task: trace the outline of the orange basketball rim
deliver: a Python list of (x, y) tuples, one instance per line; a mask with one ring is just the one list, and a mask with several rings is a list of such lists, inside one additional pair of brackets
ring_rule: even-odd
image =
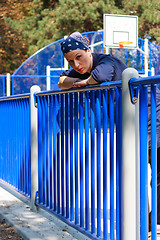
[(132, 44), (134, 43), (130, 41), (121, 41), (123, 42), (119, 42), (119, 47), (122, 48), (125, 46)]

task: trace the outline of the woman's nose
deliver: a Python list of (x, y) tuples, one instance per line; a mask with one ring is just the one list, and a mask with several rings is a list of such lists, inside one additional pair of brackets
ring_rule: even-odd
[(79, 62), (75, 60), (75, 67), (77, 68), (79, 66)]

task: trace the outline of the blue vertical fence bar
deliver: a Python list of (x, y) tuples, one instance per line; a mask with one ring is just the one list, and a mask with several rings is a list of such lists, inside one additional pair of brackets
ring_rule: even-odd
[(73, 156), (73, 149), (74, 145), (73, 140), (73, 93), (70, 93), (69, 98), (70, 96), (70, 105), (69, 103), (70, 107), (70, 136), (70, 220), (73, 221), (74, 219), (74, 183), (73, 185), (74, 181), (74, 177), (73, 179), (74, 173)]
[(27, 177), (28, 177), (27, 171), (28, 163), (27, 154), (28, 150), (26, 146), (27, 146), (27, 134), (26, 130), (27, 132), (27, 128), (26, 126), (28, 125), (27, 121), (27, 117), (26, 104), (24, 100), (24, 122), (25, 136), (24, 138), (25, 140), (24, 152), (25, 158), (25, 186), (24, 191), (25, 189), (25, 194), (26, 194), (28, 190), (28, 186), (27, 181), (28, 183), (27, 179), (28, 181)]
[[(11, 137), (11, 132), (10, 134), (9, 129), (11, 129), (11, 122), (8, 121), (8, 134), (7, 132), (8, 138), (8, 149), (11, 149), (11, 140), (12, 142)], [(13, 170), (14, 166), (11, 158), (11, 152), (9, 151), (7, 151), (8, 157), (7, 156), (9, 165)], [(14, 182), (13, 178), (13, 174), (14, 173), (10, 172), (10, 184), (12, 185), (14, 184), (13, 180)], [(9, 111), (8, 116), (8, 118), (12, 117), (9, 115), (11, 114)], [(8, 107), (9, 110), (9, 106), (10, 104), (8, 101), (8, 105), (7, 103)]]
[[(15, 159), (15, 164), (14, 168), (15, 166), (14, 173), (15, 174), (14, 181), (15, 181), (14, 184), (15, 188), (17, 188), (17, 163), (16, 159), (17, 160), (15, 156), (15, 152), (16, 146), (15, 141), (15, 137), (13, 137), (12, 140), (12, 150), (11, 150), (12, 152), (11, 157), (13, 162), (13, 159)], [(13, 106), (12, 104), (11, 111), (11, 116), (14, 114), (15, 110), (15, 106), (16, 102)], [(13, 131), (13, 136), (17, 135), (16, 134), (16, 126), (15, 124)], [(15, 117), (15, 122), (16, 120), (16, 115)], [(13, 121), (12, 123), (12, 128), (13, 126)]]
[[(6, 160), (6, 148), (7, 150), (6, 141), (6, 136), (7, 138), (6, 134), (4, 134), (6, 132), (6, 128), (5, 122), (8, 123), (5, 121), (5, 117), (4, 117), (1, 127), (1, 134), (2, 132), (4, 136), (4, 138), (2, 142), (2, 146), (4, 150), (3, 153), (2, 161), (4, 162), (2, 170), (3, 168), (4, 170), (2, 175), (3, 177), (3, 181), (8, 180), (6, 179), (5, 179), (7, 168), (7, 161), (4, 161), (5, 158)], [(3, 111), (2, 112), (3, 116), (5, 116), (5, 109), (4, 111), (5, 107), (5, 103), (3, 102), (2, 101), (2, 106), (1, 106)], [(5, 126), (3, 129), (2, 130), (2, 126)]]
[(62, 210), (62, 215), (63, 217), (65, 213), (64, 204), (64, 94), (61, 94), (61, 194)]
[(54, 95), (53, 98), (53, 114), (52, 112), (53, 116), (53, 195), (54, 193), (53, 200), (53, 207), (54, 211), (56, 211), (57, 205), (57, 191), (56, 187), (57, 183), (56, 174), (56, 116), (55, 112), (56, 106), (56, 95)]
[(103, 113), (103, 238), (106, 240), (107, 240), (108, 231), (107, 216), (107, 182), (107, 138), (108, 122), (108, 118), (107, 109), (108, 111), (107, 104), (107, 90), (103, 90), (103, 105), (102, 109)]
[(27, 165), (27, 176), (28, 174), (27, 183), (28, 187), (27, 188), (26, 195), (27, 193), (30, 198), (31, 196), (31, 143), (30, 145), (31, 140), (31, 136), (30, 129), (31, 129), (30, 122), (30, 98), (26, 98), (28, 99), (25, 99), (26, 109), (26, 146), (27, 158), (26, 160), (28, 164)]
[(18, 112), (20, 120), (20, 127), (22, 130), (20, 131), (19, 132), (20, 137), (19, 141), (20, 139), (19, 145), (20, 143), (20, 171), (21, 183), (20, 192), (24, 193), (23, 192), (24, 180), (24, 163), (23, 148), (23, 140), (25, 140), (21, 137), (23, 136), (23, 110), (21, 105), (21, 101), (19, 101), (19, 107)]
[[(5, 145), (6, 149), (5, 154), (6, 164), (5, 175), (5, 179), (7, 182), (7, 179), (10, 185), (10, 176), (7, 176), (7, 168), (9, 168), (8, 155), (8, 141), (7, 137), (8, 133), (8, 128), (6, 128), (5, 131), (6, 132)], [(6, 115), (5, 120), (5, 121), (7, 124), (8, 126), (8, 120)], [(8, 111), (8, 106), (6, 105), (9, 105), (5, 103), (5, 105)]]
[(120, 135), (120, 121), (121, 117), (119, 109), (120, 105), (119, 103), (120, 101), (120, 89), (116, 88), (116, 197), (117, 195), (116, 200), (116, 232), (117, 240), (121, 239), (120, 238), (120, 163), (120, 156), (121, 158), (120, 150), (121, 146), (120, 144), (121, 142), (119, 137)]
[(89, 93), (87, 92), (85, 92), (85, 229), (88, 230), (89, 230)]
[[(9, 169), (9, 165), (13, 170), (13, 162), (12, 162), (10, 157), (10, 153), (9, 149), (11, 148), (11, 134), (9, 130), (11, 128), (11, 124), (9, 120), (7, 122), (8, 127), (7, 136), (8, 134), (7, 148), (8, 148), (7, 152), (8, 166)], [(13, 185), (13, 175), (11, 171), (10, 173), (9, 180), (11, 185)], [(9, 108), (10, 102), (8, 100), (7, 105), (8, 110)], [(10, 111), (8, 114), (8, 120), (11, 116), (10, 115)]]
[(116, 201), (116, 234), (117, 240), (123, 239), (122, 238), (121, 222), (123, 221), (122, 214), (122, 205), (123, 205), (121, 201), (122, 197), (121, 198), (122, 192), (122, 165), (123, 167), (122, 160), (122, 92), (121, 88), (116, 88), (116, 196), (117, 194)]
[(109, 108), (110, 126), (110, 236), (111, 240), (114, 240), (114, 89), (111, 89), (109, 92)]
[[(17, 189), (17, 164), (15, 164), (15, 171), (16, 175), (15, 179), (16, 183), (15, 181), (15, 186)], [(15, 156), (15, 151), (14, 147), (12, 149), (12, 162)], [(11, 114), (13, 115), (15, 110), (15, 106), (16, 102), (15, 103), (12, 107), (12, 113)], [(15, 132), (16, 127), (15, 125), (13, 132), (13, 135), (15, 136), (16, 134), (16, 130)], [(13, 147), (14, 145), (15, 147), (14, 143), (15, 141), (15, 137), (14, 137), (13, 138)], [(15, 157), (15, 162), (17, 162), (16, 159)], [(15, 122), (16, 120), (16, 115), (15, 117)]]
[(90, 122), (91, 126), (91, 233), (94, 234), (95, 232), (95, 91), (91, 91), (90, 95), (91, 107), (90, 105), (91, 111), (91, 118)]
[[(18, 125), (17, 123), (17, 148), (18, 162), (18, 189), (21, 189), (21, 169), (20, 171), (21, 162), (20, 147), (20, 137)], [(19, 114), (19, 110), (18, 112), (19, 106), (19, 101), (17, 100), (16, 106), (17, 104), (16, 111), (17, 119), (19, 119), (20, 121)]]
[(37, 100), (38, 106), (38, 177), (39, 175), (38, 181), (38, 185), (39, 199), (39, 203), (42, 203), (43, 199), (42, 186), (42, 143), (43, 145), (42, 140), (42, 108), (41, 99), (39, 96)]
[[(80, 227), (84, 227), (84, 176), (83, 172), (84, 174), (83, 159), (83, 152), (84, 151), (80, 150)], [(80, 149), (83, 149), (83, 134), (84, 126), (83, 121), (84, 121), (83, 117), (84, 119), (83, 101), (83, 92), (80, 92), (80, 96), (79, 111), (80, 118), (79, 122), (80, 134), (80, 144), (79, 142)]]
[[(25, 141), (25, 137), (22, 138), (22, 173), (23, 177), (22, 182), (22, 192), (25, 193), (25, 155), (24, 151)], [(24, 107), (22, 101), (21, 103), (21, 107), (22, 121), (22, 130), (23, 128), (22, 133), (23, 137), (25, 134), (24, 131), (25, 133), (24, 124)]]
[(96, 121), (97, 139), (97, 237), (100, 237), (101, 235), (101, 92), (102, 91), (98, 90), (96, 92)]
[(74, 94), (74, 148), (75, 154), (74, 152), (75, 162), (75, 224), (79, 224), (79, 202), (78, 198), (79, 194), (78, 187), (78, 173), (79, 169), (78, 162), (78, 107), (77, 109), (78, 103), (78, 94), (76, 91)]
[(3, 96), (5, 96), (5, 76), (3, 76)]
[[(25, 156), (25, 137), (22, 137), (22, 157), (23, 155), (22, 160), (23, 158), (22, 162), (23, 161), (22, 165), (23, 167), (22, 166), (23, 170), (22, 168), (23, 174), (23, 183), (22, 190), (24, 194), (25, 192), (25, 183), (26, 177), (26, 173), (25, 169), (26, 171), (25, 164), (26, 161)], [(23, 102), (21, 102), (21, 106), (22, 120), (22, 130), (23, 128), (22, 132), (22, 135), (25, 136), (25, 114)]]
[(28, 165), (27, 163), (28, 170), (27, 168), (28, 184), (28, 191), (30, 198), (31, 196), (31, 180), (30, 182), (31, 176), (31, 143), (30, 145), (31, 139), (31, 135), (30, 128), (31, 130), (30, 117), (31, 117), (30, 112), (30, 107), (29, 109), (30, 103), (30, 98), (27, 100), (26, 98), (26, 102), (27, 118), (27, 127), (26, 125), (27, 131), (27, 159)]
[(152, 199), (152, 205), (151, 210), (152, 208), (151, 217), (151, 224), (152, 240), (156, 240), (157, 238), (157, 198), (157, 155), (156, 150), (157, 146), (156, 130), (156, 86), (152, 85), (151, 86), (151, 163), (152, 179), (151, 183), (152, 195), (151, 193)]
[(42, 187), (43, 203), (45, 206), (46, 202), (46, 185), (45, 180), (46, 174), (45, 167), (46, 161), (45, 163), (46, 157), (46, 129), (45, 114), (45, 105), (44, 107), (45, 101), (45, 96), (43, 96), (42, 101), (42, 137), (43, 141), (42, 148)]
[[(22, 192), (23, 182), (23, 174), (22, 170), (23, 166), (22, 167), (23, 162), (22, 155), (22, 143), (21, 138), (22, 140), (22, 134), (23, 130), (20, 131), (18, 128), (19, 142), (19, 174), (20, 188), (20, 192)], [(18, 112), (17, 110), (19, 117), (20, 123), (20, 127), (22, 130), (22, 117), (21, 108), (20, 101), (18, 101), (18, 110), (17, 108)]]
[(57, 212), (60, 213), (60, 127), (59, 129), (60, 123), (60, 113), (59, 109), (60, 103), (60, 97), (61, 96), (57, 95), (57, 105), (56, 103), (57, 107), (56, 111), (57, 117), (57, 126), (56, 124), (57, 128)]
[(141, 239), (147, 239), (148, 237), (148, 161), (147, 154), (148, 156), (147, 142), (148, 122), (148, 107), (147, 109), (148, 103), (148, 94), (147, 87), (143, 86), (141, 87), (140, 96), (140, 210), (140, 220), (142, 224), (141, 225), (140, 233)]
[(120, 214), (119, 216), (120, 210), (120, 181), (119, 183), (120, 177), (119, 177), (120, 175), (120, 143), (118, 138), (119, 134), (119, 118), (120, 120), (119, 111), (119, 103), (118, 105), (119, 99), (119, 91), (116, 87), (116, 197), (117, 195), (116, 200), (116, 232), (117, 240), (121, 239), (120, 238)]
[(69, 218), (69, 155), (68, 142), (69, 144), (68, 139), (68, 115), (69, 117), (68, 112), (68, 98), (69, 98), (68, 94), (65, 94), (65, 168), (66, 172), (65, 174), (66, 178), (65, 183), (66, 181), (66, 218)]
[[(5, 136), (6, 136), (3, 131), (5, 130), (4, 118), (0, 118), (1, 120), (0, 128), (1, 130), (1, 134), (0, 136), (2, 136), (2, 132), (4, 135), (3, 139), (1, 138), (1, 146), (0, 144), (1, 148), (1, 169), (0, 167), (1, 175), (1, 179), (4, 180), (4, 176), (5, 170), (6, 169), (5, 166), (6, 161), (4, 161), (5, 149)], [(4, 102), (1, 102), (1, 106), (0, 111), (1, 109), (1, 115), (4, 116), (5, 116), (4, 113)], [(3, 128), (1, 127), (4, 126)], [(3, 172), (2, 170), (3, 168)]]
[(23, 123), (22, 122), (23, 130), (23, 136), (24, 134), (23, 141), (23, 157), (24, 155), (23, 159), (24, 157), (23, 164), (24, 168), (23, 173), (23, 192), (25, 195), (27, 183), (26, 180), (27, 180), (26, 175), (27, 177), (26, 170), (26, 153), (25, 149), (26, 143), (26, 130), (25, 126), (26, 124), (25, 111), (25, 107), (24, 102), (21, 102), (21, 104), (23, 111), (23, 117), (22, 115)]
[(25, 124), (26, 126), (25, 119), (26, 121), (25, 114), (25, 107), (24, 102), (21, 102), (22, 110), (23, 108), (22, 112), (23, 116), (22, 115), (22, 120), (23, 136), (24, 136), (23, 139), (23, 144), (22, 149), (23, 147), (23, 151), (22, 153), (24, 157), (23, 158), (23, 192), (25, 195), (26, 185), (27, 185), (26, 182), (27, 178), (26, 177), (27, 173), (26, 175), (26, 154), (25, 150), (26, 142), (26, 131)]
[(46, 128), (45, 126), (46, 132), (45, 130), (46, 134), (46, 155), (45, 153), (46, 157), (46, 161), (44, 162), (46, 162), (45, 166), (46, 178), (45, 180), (46, 184), (46, 205), (48, 208), (49, 204), (49, 158), (48, 154), (49, 142), (48, 136), (49, 128), (48, 123), (49, 125), (48, 119), (49, 115), (48, 110), (49, 109), (48, 106), (48, 96), (45, 96), (44, 102), (45, 112), (45, 121), (46, 125), (45, 123)]
[(49, 206), (51, 210), (53, 207), (53, 182), (52, 184), (53, 178), (52, 174), (53, 172), (53, 163), (52, 158), (53, 160), (52, 150), (53, 134), (53, 113), (52, 115), (53, 109), (53, 96), (49, 96), (49, 177), (50, 175), (49, 182), (50, 180), (49, 185), (50, 186), (49, 193), (50, 195)]

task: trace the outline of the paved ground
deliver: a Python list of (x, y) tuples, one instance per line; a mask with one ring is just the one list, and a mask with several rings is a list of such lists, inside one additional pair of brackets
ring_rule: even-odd
[[(41, 209), (36, 213), (31, 211), (30, 206), (30, 201), (21, 195), (11, 189), (6, 188), (6, 186), (0, 182), (0, 240), (5, 240), (9, 239), (14, 240), (41, 240), (39, 239), (48, 240), (88, 240), (90, 239), (73, 228), (64, 223), (54, 216)], [(158, 226), (158, 233), (157, 240), (160, 240), (160, 226)], [(151, 240), (150, 236), (148, 240)]]
[[(18, 193), (15, 193), (15, 195), (12, 195), (13, 192), (10, 188), (10, 192), (6, 191), (4, 185), (0, 183), (0, 217), (1, 225), (0, 231), (8, 233), (8, 238), (4, 238), (0, 236), (0, 239), (10, 239), (14, 240), (14, 239), (18, 240), (22, 239), (27, 240), (41, 240), (39, 239), (48, 240), (77, 240), (75, 239), (82, 240), (89, 240), (89, 238), (84, 235), (73, 228), (64, 223), (54, 216), (41, 209), (39, 209), (38, 213), (33, 212), (30, 210), (29, 201)], [(19, 235), (15, 235), (14, 228)], [(10, 227), (13, 225), (14, 229)], [(6, 225), (9, 224), (10, 226)]]

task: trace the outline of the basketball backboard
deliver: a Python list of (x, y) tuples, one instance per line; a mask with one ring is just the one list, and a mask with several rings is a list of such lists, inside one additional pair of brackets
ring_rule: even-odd
[(129, 48), (137, 48), (138, 46), (138, 16), (122, 15), (105, 14), (103, 15), (104, 35), (104, 43), (105, 47), (114, 48), (120, 47)]

